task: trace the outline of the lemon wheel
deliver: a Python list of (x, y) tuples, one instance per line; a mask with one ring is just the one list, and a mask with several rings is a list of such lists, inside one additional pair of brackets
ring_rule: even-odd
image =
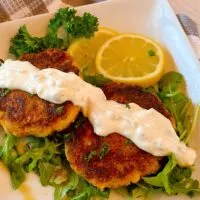
[(74, 59), (75, 63), (75, 65), (81, 69), (85, 67), (89, 68), (88, 69), (88, 73), (90, 74), (94, 74), (97, 72), (95, 62), (96, 54), (99, 48), (109, 39), (114, 36), (118, 34), (117, 32), (111, 29), (107, 28), (99, 28), (99, 30), (95, 33), (94, 37), (92, 37), (89, 39), (79, 39), (74, 41), (70, 46), (67, 51), (70, 55), (71, 54)]
[(161, 47), (154, 41), (146, 37), (141, 35), (131, 34), (120, 34), (114, 37), (113, 37), (103, 44), (97, 53), (96, 59), (96, 63), (97, 71), (106, 77), (114, 81), (119, 82), (139, 85), (144, 86), (149, 86), (155, 84), (161, 77), (163, 73), (164, 65), (164, 53)]

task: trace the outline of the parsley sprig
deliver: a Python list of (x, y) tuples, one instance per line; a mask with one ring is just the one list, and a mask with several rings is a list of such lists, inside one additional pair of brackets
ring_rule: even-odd
[[(33, 37), (28, 31), (25, 25), (20, 27), (17, 34), (13, 37), (11, 41), (11, 45), (9, 49), (9, 52), (17, 57), (19, 57), (25, 53), (33, 53), (38, 52), (44, 49), (50, 48), (54, 48), (67, 49), (70, 44), (74, 39), (83, 37), (88, 38), (94, 35), (94, 32), (98, 30), (98, 18), (89, 13), (85, 13), (81, 16), (78, 16), (76, 10), (72, 8), (62, 8), (57, 11), (55, 15), (50, 21), (48, 27), (47, 34), (43, 37)], [(62, 35), (60, 29), (63, 28)]]

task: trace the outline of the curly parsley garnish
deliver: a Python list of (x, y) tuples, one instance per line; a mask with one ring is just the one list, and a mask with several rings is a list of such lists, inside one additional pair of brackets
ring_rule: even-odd
[[(19, 57), (25, 53), (34, 53), (39, 52), (44, 49), (50, 48), (54, 48), (67, 49), (70, 44), (74, 39), (79, 38), (86, 37), (84, 38), (89, 38), (94, 35), (94, 32), (98, 30), (98, 18), (89, 13), (85, 13), (81, 16), (78, 16), (76, 10), (72, 8), (60, 8), (56, 13), (54, 17), (50, 21), (47, 32), (46, 36), (42, 37), (33, 37), (28, 31), (25, 25), (20, 27), (17, 34), (13, 37), (11, 41), (11, 45), (8, 51), (13, 54), (17, 57)], [(60, 28), (64, 29), (62, 34), (58, 34)]]

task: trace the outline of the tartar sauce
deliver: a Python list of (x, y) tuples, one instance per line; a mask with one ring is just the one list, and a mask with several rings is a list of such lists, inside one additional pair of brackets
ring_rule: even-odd
[(93, 126), (96, 134), (100, 136), (106, 136), (111, 133), (116, 132), (131, 140), (141, 149), (155, 156), (165, 156), (173, 153), (181, 166), (188, 166), (193, 165), (196, 158), (196, 154), (194, 150), (188, 147), (182, 142), (179, 139), (170, 121), (157, 111), (153, 109), (146, 110), (134, 103), (130, 103), (128, 108), (124, 105), (111, 100), (107, 100), (102, 90), (84, 81), (78, 76), (71, 72), (67, 73), (51, 68), (40, 70), (28, 62), (6, 60), (4, 64), (0, 68), (0, 88), (19, 89), (33, 94), (37, 94), (40, 98), (56, 104), (61, 104), (69, 100), (81, 108), (83, 113), (89, 120)]

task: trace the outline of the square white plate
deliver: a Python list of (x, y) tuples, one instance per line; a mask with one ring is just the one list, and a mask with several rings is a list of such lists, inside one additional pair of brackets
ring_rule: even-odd
[[(188, 94), (194, 104), (200, 103), (200, 66), (196, 56), (188, 40), (171, 8), (166, 0), (109, 0), (101, 3), (84, 6), (77, 8), (80, 14), (86, 11), (91, 12), (99, 18), (101, 25), (115, 29), (121, 32), (132, 32), (144, 34), (156, 40), (168, 50), (172, 57), (167, 59), (169, 60), (168, 65), (168, 70), (173, 69), (175, 62), (176, 69), (184, 75), (186, 82)], [(46, 30), (48, 22), (52, 15), (53, 14), (45, 14), (41, 15), (4, 23), (0, 24), (0, 58), (6, 59), (8, 56), (8, 51), (10, 39), (14, 36), (21, 25), (26, 24), (31, 33), (36, 36), (41, 36)], [(191, 145), (197, 152), (198, 156), (196, 164), (196, 171), (194, 172), (194, 176), (199, 179), (200, 175), (200, 149), (199, 145), (200, 139), (200, 121), (199, 122), (196, 133), (192, 138)], [(179, 200), (190, 199), (187, 197), (178, 196), (174, 197), (170, 197), (163, 195), (158, 195), (152, 199), (171, 200)], [(32, 192), (36, 198), (33, 199), (46, 200), (44, 199), (50, 200), (49, 197), (42, 196), (34, 192)], [(5, 188), (4, 182), (0, 181), (0, 188)], [(200, 197), (196, 197), (195, 200), (200, 199)], [(8, 196), (8, 199), (3, 200), (12, 200)], [(0, 191), (0, 198), (1, 196), (1, 189)], [(20, 197), (19, 200), (24, 199)], [(33, 188), (35, 186), (31, 184)]]

